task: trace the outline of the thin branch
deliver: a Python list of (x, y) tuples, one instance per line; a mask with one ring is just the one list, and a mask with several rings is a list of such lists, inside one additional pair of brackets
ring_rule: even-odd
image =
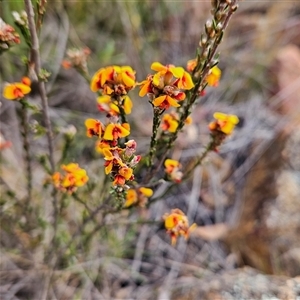
[(49, 152), (49, 159), (51, 167), (51, 171), (54, 173), (55, 169), (54, 156), (53, 137), (53, 133), (50, 119), (49, 114), (48, 104), (48, 100), (45, 87), (45, 83), (39, 79), (39, 75), (41, 71), (41, 62), (39, 48), (39, 42), (35, 24), (34, 16), (34, 12), (31, 0), (24, 0), (26, 12), (28, 16), (28, 22), (31, 38), (31, 43), (32, 43), (30, 56), (29, 67), (29, 73), (33, 78), (33, 79), (37, 81), (39, 92), (41, 97), (43, 113), (45, 124), (47, 131), (46, 130), (47, 135)]

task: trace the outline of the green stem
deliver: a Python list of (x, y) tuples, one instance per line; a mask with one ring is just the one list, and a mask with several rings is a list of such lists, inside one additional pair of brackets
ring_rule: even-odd
[(153, 165), (154, 156), (156, 152), (158, 128), (159, 128), (161, 122), (161, 118), (160, 117), (163, 112), (161, 109), (154, 107), (154, 113), (153, 120), (152, 133), (150, 145), (150, 149), (148, 155), (146, 156), (147, 158), (146, 163), (147, 167), (149, 167)]

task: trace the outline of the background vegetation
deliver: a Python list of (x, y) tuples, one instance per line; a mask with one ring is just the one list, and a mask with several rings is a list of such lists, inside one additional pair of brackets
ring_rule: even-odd
[[(187, 163), (200, 152), (209, 139), (207, 126), (215, 110), (238, 114), (241, 122), (235, 133), (220, 149), (220, 153), (211, 153), (204, 165), (196, 170), (192, 180), (180, 186), (167, 196), (146, 209), (133, 208), (116, 214), (104, 213), (96, 214), (85, 227), (77, 231), (78, 220), (100, 205), (103, 210), (106, 206), (104, 199), (107, 188), (103, 173), (103, 162), (94, 149), (94, 142), (86, 138), (84, 124), (86, 117), (99, 118), (94, 95), (85, 81), (75, 70), (65, 70), (60, 67), (66, 50), (73, 47), (89, 47), (92, 53), (88, 63), (91, 75), (101, 67), (113, 64), (130, 65), (137, 71), (137, 80), (142, 81), (149, 72), (152, 61), (185, 66), (187, 60), (194, 57), (204, 24), (210, 14), (210, 1), (163, 1), (49, 1), (40, 37), (43, 68), (51, 73), (47, 86), (51, 117), (55, 131), (55, 160), (59, 160), (66, 142), (64, 132), (71, 123), (78, 131), (68, 147), (67, 162), (77, 161), (88, 171), (90, 182), (79, 201), (66, 202), (64, 221), (58, 225), (59, 242), (55, 251), (58, 257), (57, 268), (53, 269), (47, 241), (50, 190), (44, 187), (46, 177), (41, 162), (46, 151), (46, 139), (31, 132), (33, 148), (33, 204), (30, 210), (24, 201), (26, 193), (26, 175), (23, 158), (22, 141), (15, 103), (1, 99), (1, 140), (11, 141), (11, 147), (1, 150), (1, 299), (47, 299), (88, 299), (272, 299), (295, 299), (300, 296), (299, 283), (300, 266), (299, 242), (300, 184), (299, 132), (300, 100), (300, 6), (298, 1), (242, 1), (228, 28), (221, 46), (220, 67), (224, 73), (218, 89), (208, 89), (193, 112), (193, 123), (179, 138), (172, 155)], [(184, 210), (199, 227), (186, 245), (182, 240), (176, 249), (171, 246), (161, 221), (162, 214), (175, 206)], [(143, 153), (148, 148), (152, 118), (147, 100), (139, 98), (135, 90), (133, 113), (129, 116), (133, 126), (132, 134), (138, 143), (138, 152)], [(22, 43), (2, 55), (0, 62), (0, 83), (20, 80), (26, 46)], [(12, 10), (23, 10), (23, 1), (0, 1), (0, 10), (5, 21), (13, 26)], [(41, 115), (32, 113), (30, 117), (30, 126), (37, 131), (37, 124), (44, 124)], [(39, 106), (39, 98), (33, 87), (32, 102)]]

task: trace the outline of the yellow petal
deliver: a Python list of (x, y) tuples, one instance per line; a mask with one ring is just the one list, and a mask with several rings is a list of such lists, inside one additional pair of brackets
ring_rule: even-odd
[[(124, 127), (128, 126), (126, 125), (128, 124), (129, 125), (128, 123), (124, 123), (124, 124), (122, 124), (122, 126), (118, 124), (116, 124), (117, 128), (120, 130), (119, 135), (121, 137), (125, 137), (129, 135), (130, 133), (130, 131)], [(125, 126), (123, 125), (125, 124), (126, 124)]]
[(194, 87), (194, 84), (190, 74), (186, 72), (185, 71), (182, 79), (184, 87), (184, 89), (189, 90)]
[(151, 82), (146, 80), (142, 82), (145, 82), (142, 86), (140, 90), (139, 95), (140, 97), (144, 97), (148, 92)]
[(135, 84), (135, 80), (129, 76), (126, 72), (124, 72), (122, 73), (122, 77), (123, 83), (124, 83), (126, 87), (132, 88)]
[(152, 196), (153, 194), (153, 190), (149, 188), (142, 187), (140, 188), (139, 189), (139, 190), (142, 194), (148, 198)]
[(113, 131), (115, 128), (115, 124), (108, 124), (106, 127), (103, 137), (104, 140), (111, 140), (115, 139), (113, 137)]
[(135, 190), (133, 189), (129, 189), (127, 192), (126, 196), (126, 200), (124, 204), (124, 207), (128, 207), (132, 205), (137, 202), (137, 194)]
[(158, 62), (153, 62), (151, 65), (151, 69), (155, 71), (163, 71), (167, 69), (167, 68), (160, 63)]
[(219, 112), (215, 112), (213, 115), (213, 116), (216, 120), (220, 120), (225, 121), (227, 118), (227, 114), (226, 114)]
[(123, 106), (124, 106), (124, 110), (125, 114), (130, 114), (133, 106), (133, 104), (131, 100), (128, 96), (125, 96)]
[(182, 78), (184, 74), (185, 71), (184, 70), (182, 67), (174, 67), (170, 68), (170, 70), (174, 77), (178, 78)]
[(161, 96), (160, 96), (154, 99), (155, 100), (151, 103), (155, 106), (159, 106), (165, 101), (167, 96), (165, 95)]
[(107, 104), (111, 102), (111, 97), (108, 95), (104, 95), (97, 97), (97, 102), (100, 104)]
[(169, 96), (167, 96), (167, 100), (171, 106), (176, 107), (180, 107), (180, 106), (176, 100)]

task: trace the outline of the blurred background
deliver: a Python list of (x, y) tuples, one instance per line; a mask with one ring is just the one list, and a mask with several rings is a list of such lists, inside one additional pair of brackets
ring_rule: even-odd
[[(211, 153), (190, 181), (181, 185), (163, 199), (155, 202), (147, 209), (135, 209), (107, 216), (87, 247), (79, 242), (75, 252), (62, 259), (54, 274), (49, 290), (50, 299), (276, 299), (297, 299), (300, 295), (300, 43), (300, 1), (258, 1), (246, 0), (239, 2), (239, 9), (232, 17), (220, 48), (221, 81), (217, 88), (208, 88), (206, 95), (200, 98), (192, 114), (193, 122), (179, 137), (172, 156), (186, 165), (201, 152), (209, 139), (208, 125), (215, 110), (238, 115), (241, 121), (235, 132), (220, 148), (219, 153)], [(210, 1), (67, 1), (49, 1), (40, 37), (43, 68), (51, 72), (47, 85), (51, 117), (55, 131), (55, 154), (58, 159), (63, 147), (62, 132), (73, 125), (77, 132), (68, 154), (69, 162), (74, 161), (85, 167), (94, 186), (93, 192), (84, 194), (87, 202), (96, 207), (103, 187), (103, 160), (94, 150), (94, 142), (85, 136), (84, 120), (90, 117), (105, 119), (96, 108), (96, 95), (90, 91), (88, 83), (73, 69), (66, 70), (60, 67), (68, 48), (88, 48), (92, 51), (87, 64), (91, 75), (101, 67), (109, 65), (130, 65), (136, 70), (137, 80), (141, 81), (151, 72), (150, 66), (153, 61), (185, 67), (188, 60), (195, 57), (201, 33), (210, 14)], [(12, 146), (1, 150), (1, 299), (42, 299), (44, 285), (39, 283), (40, 278), (48, 278), (50, 268), (39, 259), (44, 237), (41, 221), (33, 220), (30, 227), (23, 213), (22, 200), (27, 191), (21, 140), (16, 104), (1, 98), (0, 117), (1, 144), (8, 140)], [(152, 113), (148, 100), (139, 98), (137, 88), (131, 95), (134, 105), (130, 120), (132, 127), (132, 136), (138, 143), (138, 154), (146, 153), (151, 132)], [(181, 208), (198, 227), (186, 244), (182, 239), (174, 249), (160, 221), (163, 214), (176, 207)], [(0, 83), (18, 81), (26, 72), (23, 62), (27, 54), (24, 42), (0, 56)], [(34, 157), (34, 204), (43, 215), (44, 197), (50, 197), (50, 192), (43, 191), (45, 173)], [(0, 1), (1, 19), (13, 26), (12, 11), (24, 10), (23, 1)], [(62, 235), (67, 239), (82, 208), (71, 204), (66, 213)], [(33, 156), (37, 157), (46, 152), (46, 139), (42, 136), (36, 138), (32, 132)], [(31, 127), (44, 123), (40, 114), (31, 114), (30, 120)], [(39, 98), (33, 87), (30, 101), (39, 105)]]

